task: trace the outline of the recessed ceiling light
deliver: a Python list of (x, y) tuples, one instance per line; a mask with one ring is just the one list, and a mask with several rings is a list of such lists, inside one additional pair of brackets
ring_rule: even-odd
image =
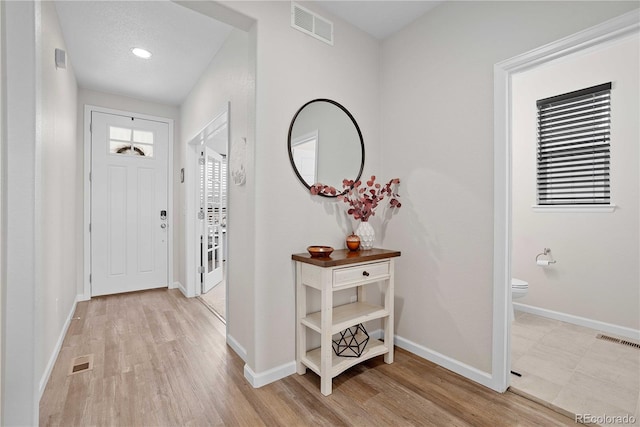
[(151, 52), (148, 51), (142, 48), (141, 48), (136, 47), (131, 49), (131, 52), (135, 55), (141, 58), (146, 59), (150, 58), (152, 56)]

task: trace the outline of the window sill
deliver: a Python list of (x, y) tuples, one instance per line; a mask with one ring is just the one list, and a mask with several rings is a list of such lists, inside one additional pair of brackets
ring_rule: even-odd
[(610, 204), (608, 205), (582, 205), (578, 206), (574, 205), (532, 205), (532, 211), (540, 213), (608, 213), (613, 212), (618, 207), (614, 204)]

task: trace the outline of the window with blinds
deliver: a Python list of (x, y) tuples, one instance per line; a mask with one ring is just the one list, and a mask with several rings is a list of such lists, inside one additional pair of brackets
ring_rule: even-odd
[(537, 101), (538, 115), (537, 168), (537, 205), (595, 205), (610, 204), (610, 102), (611, 82), (596, 86)]

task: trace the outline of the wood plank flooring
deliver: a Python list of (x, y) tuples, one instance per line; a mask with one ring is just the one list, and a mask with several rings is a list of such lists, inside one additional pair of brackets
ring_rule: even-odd
[[(244, 362), (226, 345), (224, 325), (198, 300), (184, 298), (178, 290), (155, 290), (102, 297), (79, 303), (73, 320), (40, 404), (40, 425), (45, 426), (427, 426), (552, 426), (575, 425), (574, 421), (513, 393), (498, 394), (400, 349), (396, 349), (395, 363), (388, 365), (379, 357), (354, 367), (334, 379), (332, 396), (324, 397), (319, 390), (319, 377), (310, 371), (302, 376), (295, 374), (259, 389), (253, 389), (243, 377)], [(94, 370), (67, 375), (73, 357), (94, 354)]]

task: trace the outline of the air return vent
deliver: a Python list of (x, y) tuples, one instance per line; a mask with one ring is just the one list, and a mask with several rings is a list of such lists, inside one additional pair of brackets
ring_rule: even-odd
[(632, 347), (638, 349), (640, 349), (640, 345), (639, 343), (610, 336), (602, 334), (598, 334), (596, 338), (598, 339), (616, 343)]
[(291, 2), (291, 26), (328, 44), (333, 45), (333, 23), (323, 18), (294, 2)]
[(81, 356), (73, 359), (69, 367), (68, 375), (72, 375), (83, 372), (88, 371), (93, 369), (94, 354), (90, 354), (88, 355)]

